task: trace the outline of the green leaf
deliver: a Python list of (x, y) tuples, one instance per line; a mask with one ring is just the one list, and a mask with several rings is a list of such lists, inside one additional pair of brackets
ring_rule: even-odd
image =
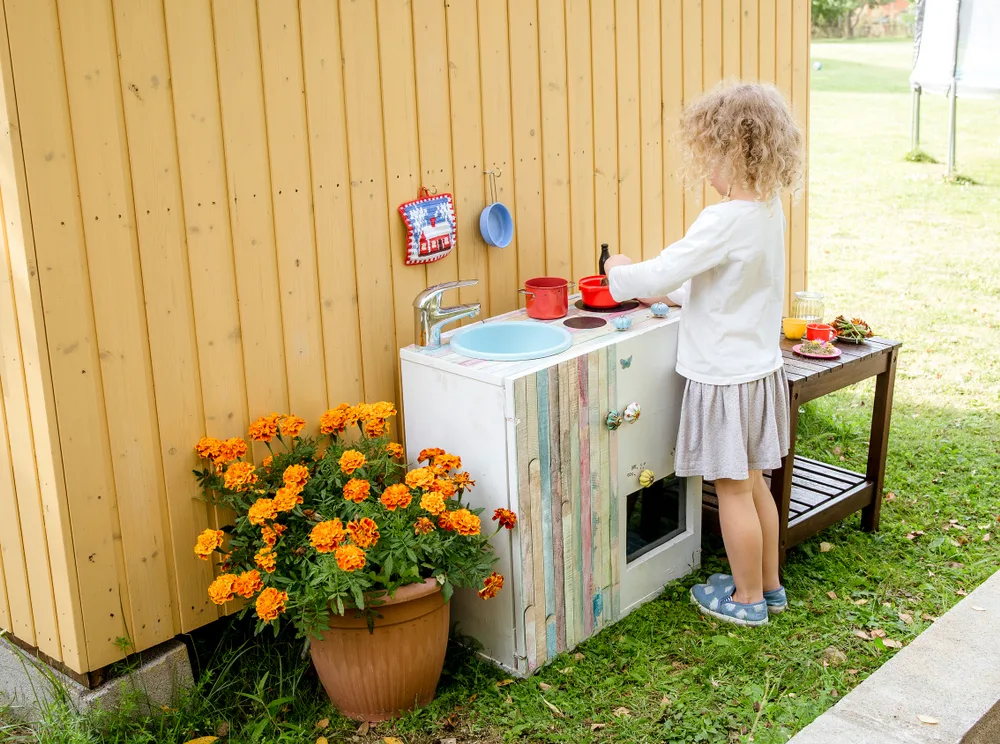
[(450, 581), (446, 581), (442, 587), (442, 596), (445, 602), (450, 601), (454, 591), (454, 589)]

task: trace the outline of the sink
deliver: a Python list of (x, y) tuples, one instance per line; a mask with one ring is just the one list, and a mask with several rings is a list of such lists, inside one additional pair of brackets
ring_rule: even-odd
[(464, 356), (491, 361), (518, 361), (535, 359), (558, 354), (570, 348), (572, 342), (570, 333), (562, 327), (526, 321), (522, 322), (503, 322), (489, 323), (467, 327), (455, 333), (450, 340), (451, 349)]

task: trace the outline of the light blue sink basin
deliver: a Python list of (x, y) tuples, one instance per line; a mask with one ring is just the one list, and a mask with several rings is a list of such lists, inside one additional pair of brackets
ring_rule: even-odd
[(536, 359), (561, 353), (572, 346), (571, 334), (563, 327), (530, 322), (497, 322), (467, 327), (457, 332), (450, 338), (451, 349), (464, 356), (491, 361), (518, 361)]

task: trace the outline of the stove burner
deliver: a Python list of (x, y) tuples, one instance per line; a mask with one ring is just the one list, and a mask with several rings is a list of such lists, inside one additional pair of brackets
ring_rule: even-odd
[(608, 324), (604, 318), (588, 317), (576, 317), (570, 318), (564, 321), (564, 325), (570, 328), (577, 329), (596, 329)]
[(597, 313), (614, 313), (634, 310), (640, 306), (639, 302), (634, 300), (624, 302), (612, 307), (602, 308), (591, 307), (585, 304), (582, 299), (575, 302), (575, 307), (580, 310)]

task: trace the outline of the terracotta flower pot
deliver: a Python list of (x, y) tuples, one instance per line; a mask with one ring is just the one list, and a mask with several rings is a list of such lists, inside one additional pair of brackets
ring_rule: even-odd
[(444, 602), (439, 585), (434, 579), (422, 583), (405, 586), (376, 609), (382, 618), (376, 619), (374, 632), (370, 634), (365, 619), (349, 609), (344, 616), (331, 615), (323, 640), (313, 639), (310, 647), (313, 662), (322, 683), (333, 704), (348, 718), (373, 722), (383, 721), (433, 701), (443, 665), (449, 633), (450, 605)]

